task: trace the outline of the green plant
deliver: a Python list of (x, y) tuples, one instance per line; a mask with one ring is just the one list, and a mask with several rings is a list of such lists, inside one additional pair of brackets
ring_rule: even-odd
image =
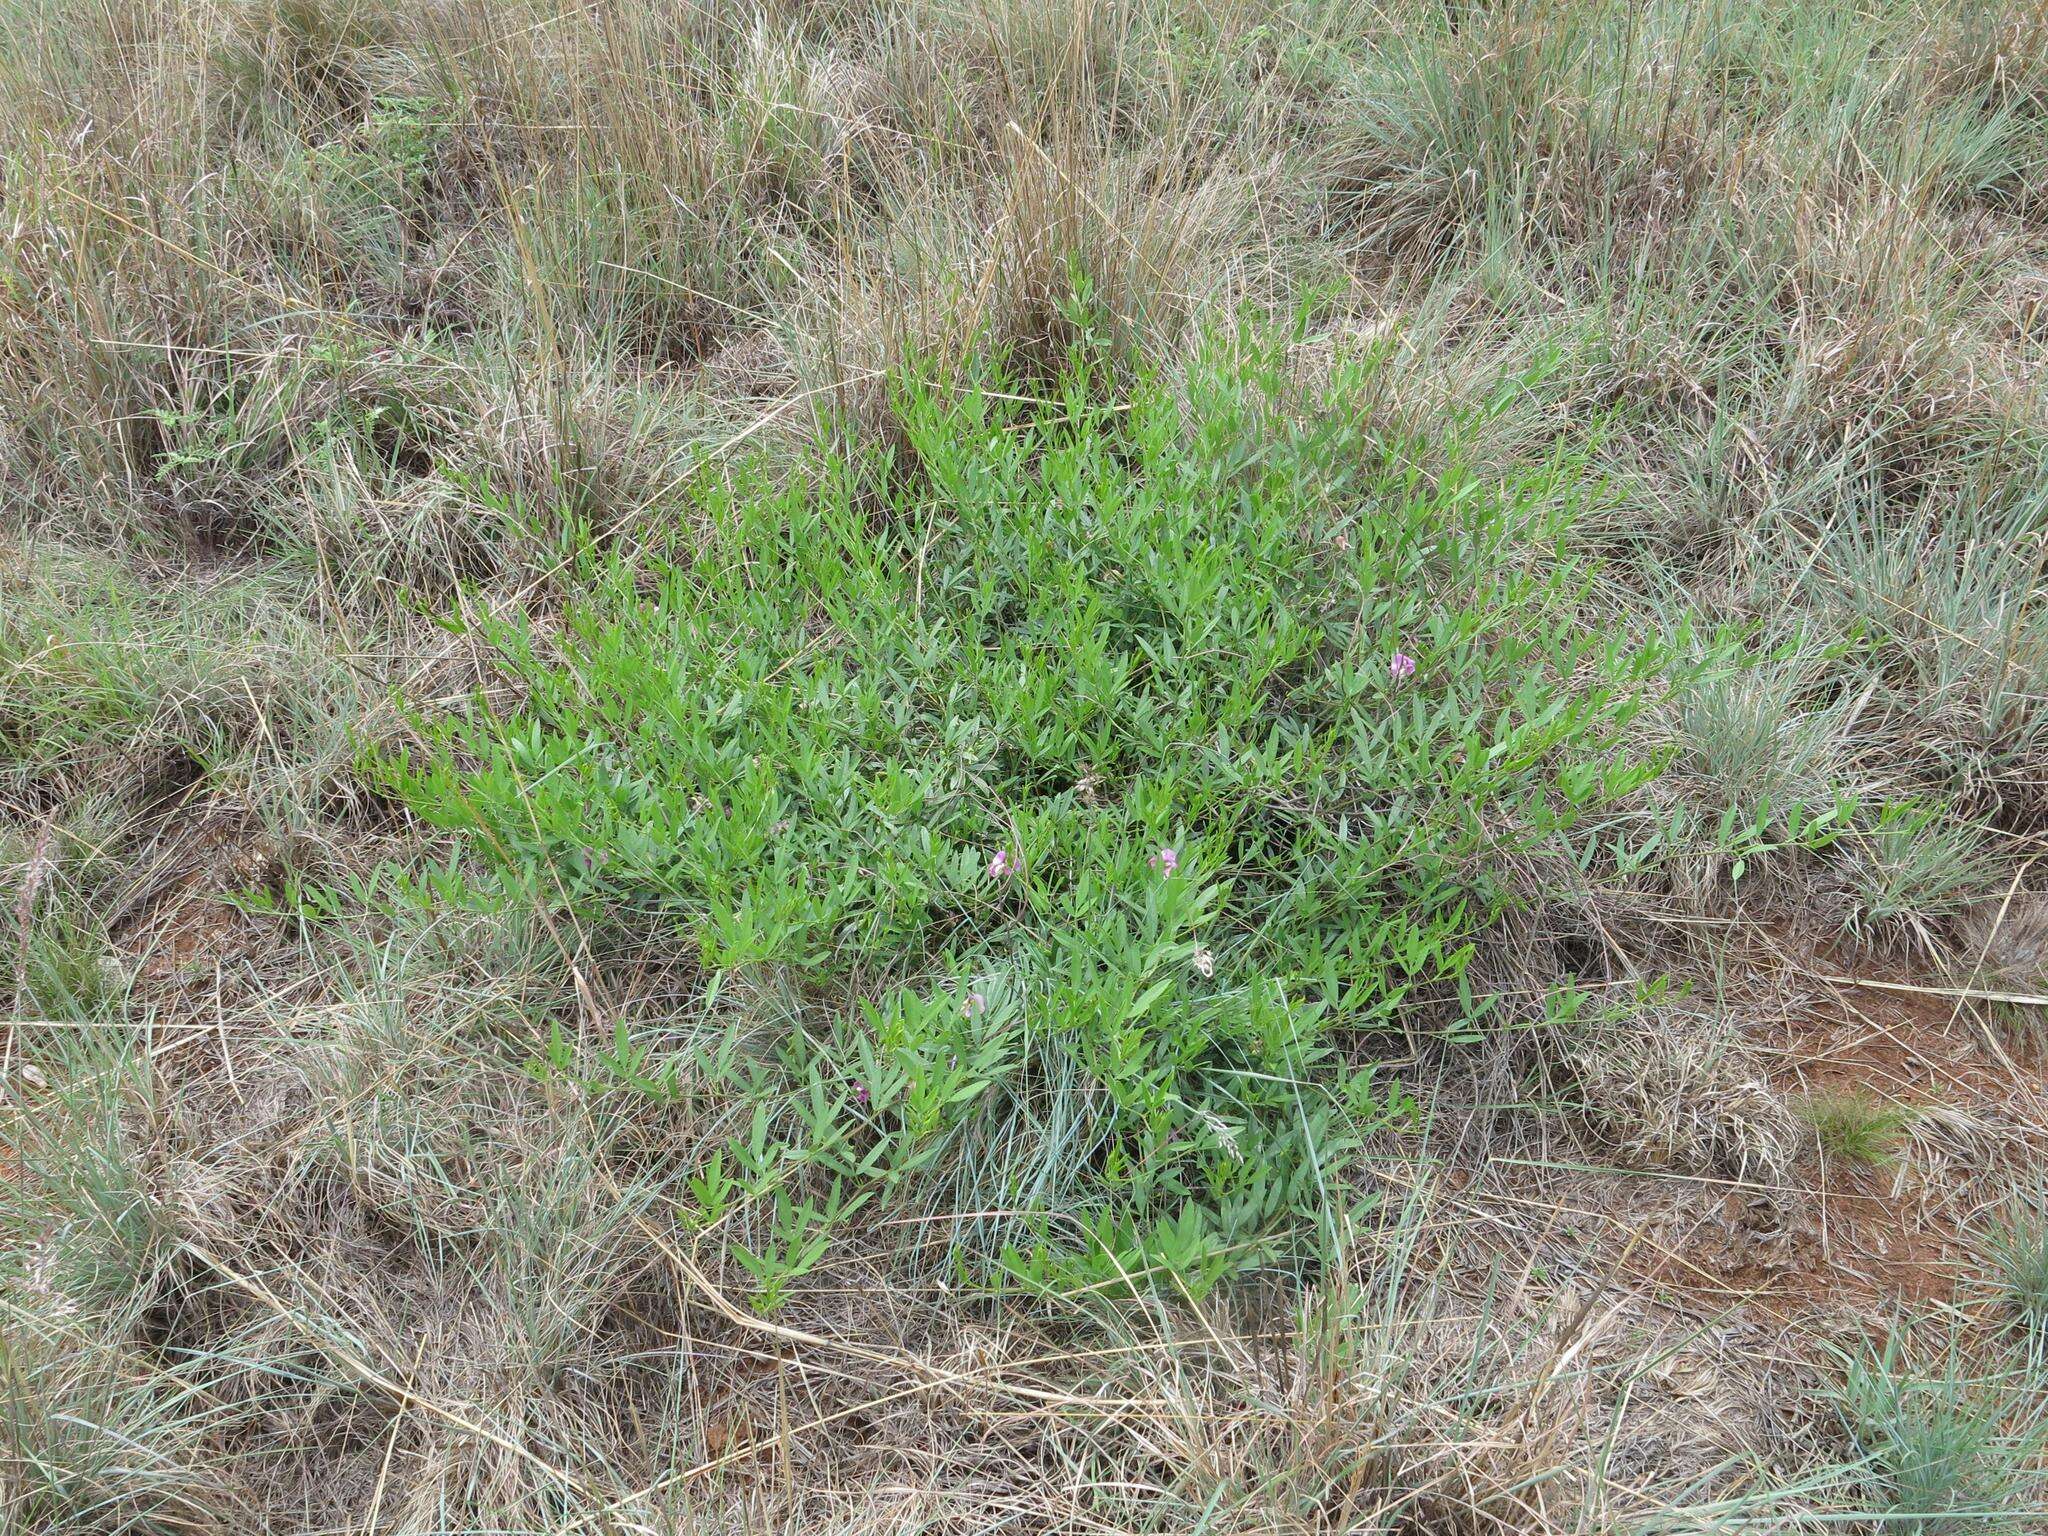
[(787, 491), (743, 471), (697, 489), (701, 540), (664, 563), (595, 556), (558, 644), (517, 620), (484, 631), (523, 686), (523, 705), (420, 721), (428, 747), (384, 761), (386, 780), (420, 816), (462, 835), (469, 871), (443, 892), (557, 906), (591, 926), (654, 917), (673, 923), (707, 979), (706, 998), (770, 975), (797, 998), (773, 1074), (785, 1138), (745, 1155), (764, 1192), (800, 1171), (871, 1186), (944, 1176), (959, 1195), (962, 1233), (1017, 1275), (1171, 1270), (1183, 1282), (1302, 1252), (1349, 1200), (1331, 1176), (1363, 1129), (1410, 1113), (1401, 1094), (1358, 1065), (1359, 1041), (1422, 999), (1456, 996), (1476, 927), (1513, 900), (1513, 854), (1570, 847), (1582, 821), (1651, 773), (1618, 745), (1660, 655), (1585, 636), (1570, 620), (1582, 576), (1562, 542), (1579, 497), (1577, 466), (1563, 455), (1514, 476), (1421, 475), (1355, 423), (1341, 395), (1303, 421), (1280, 412), (1272, 352), (1242, 339), (1215, 349), (1181, 401), (1149, 381), (1127, 400), (1104, 399), (1084, 358), (1051, 401), (904, 383), (905, 459), (843, 458)]
[(2048, 1325), (2048, 1218), (2038, 1194), (2034, 1198), (2016, 1197), (1988, 1235), (1985, 1249), (2003, 1297), (2030, 1329), (2039, 1330)]
[(1974, 828), (1938, 807), (1894, 803), (1883, 808), (1874, 824), (1847, 837), (1852, 904), (1843, 924), (1850, 935), (1867, 941), (1889, 925), (1901, 926), (1931, 946), (1930, 926), (1957, 916), (1995, 887), (1997, 860)]
[(1797, 1108), (1797, 1113), (1812, 1129), (1825, 1156), (1850, 1163), (1873, 1166), (1889, 1162), (1897, 1153), (1901, 1140), (1913, 1117), (1908, 1108), (1852, 1090), (1828, 1090), (1809, 1095)]
[(1909, 1358), (1905, 1328), (1893, 1328), (1879, 1346), (1849, 1361), (1839, 1399), (1843, 1418), (1861, 1459), (1850, 1469), (1852, 1479), (1873, 1485), (1877, 1496), (1870, 1510), (1885, 1528), (1921, 1536), (1960, 1536), (1964, 1533), (2018, 1533), (2036, 1528), (2042, 1484), (2039, 1459), (2045, 1446), (2038, 1371), (2018, 1362), (1991, 1376), (1977, 1374), (1953, 1339), (1942, 1357), (1925, 1366)]

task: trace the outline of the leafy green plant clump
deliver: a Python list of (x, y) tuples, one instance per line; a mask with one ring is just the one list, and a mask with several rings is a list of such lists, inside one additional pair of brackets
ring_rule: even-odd
[(517, 709), (474, 708), (429, 726), (430, 746), (387, 763), (388, 778), (419, 815), (461, 835), (465, 860), (431, 885), (444, 898), (541, 902), (597, 932), (620, 920), (671, 922), (702, 969), (707, 1020), (738, 1016), (742, 997), (781, 999), (773, 1032), (711, 1029), (690, 1073), (649, 1061), (622, 1025), (608, 1080), (681, 1093), (680, 1081), (742, 1087), (751, 1118), (703, 1173), (703, 1219), (738, 1222), (765, 1301), (865, 1202), (901, 1202), (951, 1218), (962, 1271), (1039, 1287), (1203, 1286), (1252, 1263), (1306, 1263), (1348, 1208), (1333, 1171), (1365, 1131), (1414, 1112), (1370, 1067), (1369, 1038), (1427, 1000), (1416, 1022), (1469, 1024), (1483, 1009), (1463, 985), (1472, 935), (1513, 900), (1516, 860), (1538, 853), (1585, 857), (1602, 808), (1650, 775), (1618, 742), (1661, 658), (1588, 633), (1573, 617), (1587, 575), (1564, 542), (1584, 481), (1562, 455), (1499, 480), (1472, 473), (1438, 443), (1430, 473), (1366, 421), (1351, 372), (1311, 409), (1289, 408), (1275, 353), (1220, 345), (1179, 392), (1150, 379), (1114, 399), (1083, 357), (1054, 401), (910, 380), (900, 397), (901, 447), (828, 463), (786, 487), (755, 470), (704, 480), (672, 553), (591, 555), (585, 595), (556, 635), (511, 618), (489, 633), (521, 687)]

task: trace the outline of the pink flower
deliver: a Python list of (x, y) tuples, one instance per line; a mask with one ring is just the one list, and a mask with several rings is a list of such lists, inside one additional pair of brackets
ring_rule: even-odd
[(978, 991), (971, 991), (963, 1002), (961, 1008), (962, 1017), (971, 1020), (986, 1009), (986, 1001), (984, 995)]
[(856, 1084), (856, 1097), (858, 1104), (864, 1107), (869, 1103), (870, 1097), (869, 1089), (865, 1083)]
[(1417, 662), (1412, 656), (1402, 651), (1396, 651), (1390, 661), (1390, 675), (1393, 682), (1397, 684), (1413, 677), (1417, 669)]
[(1007, 849), (999, 849), (991, 858), (987, 867), (990, 877), (1001, 878), (1012, 872), (1014, 865)]
[(1177, 871), (1179, 860), (1176, 850), (1169, 846), (1163, 846), (1147, 860), (1150, 867), (1157, 869), (1168, 875), (1172, 875)]

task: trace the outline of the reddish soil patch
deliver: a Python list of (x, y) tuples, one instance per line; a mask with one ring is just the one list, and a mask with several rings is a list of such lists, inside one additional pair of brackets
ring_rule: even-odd
[[(1771, 1089), (1795, 1109), (1812, 1096), (1849, 1095), (1905, 1114), (1892, 1156), (1863, 1165), (1809, 1147), (1783, 1175), (1717, 1179), (1676, 1170), (1601, 1168), (1597, 1153), (1494, 1158), (1466, 1184), (1452, 1183), (1460, 1206), (1485, 1225), (1528, 1227), (1534, 1221), (1571, 1253), (1581, 1271), (1639, 1288), (1687, 1313), (1775, 1327), (1825, 1315), (1877, 1324), (1904, 1305), (1922, 1309), (1969, 1301), (1977, 1272), (1976, 1239), (1988, 1213), (2044, 1166), (2048, 1079), (2039, 1060), (2019, 1058), (2011, 1039), (1952, 997), (1847, 983), (1847, 964), (1779, 953), (1757, 956), (1756, 975), (1794, 984), (1750, 1005), (1753, 1022), (1743, 1033)], [(1861, 977), (1909, 987), (1909, 977)]]
[[(1954, 998), (1927, 991), (1893, 990), (1913, 983), (1886, 975), (1884, 988), (1824, 980), (1804, 1005), (1753, 1028), (1749, 1040), (1767, 1065), (1772, 1085), (1792, 1103), (1838, 1095), (1905, 1112), (1896, 1156), (1867, 1166), (1812, 1150), (1784, 1183), (1765, 1189), (1730, 1189), (1679, 1254), (1659, 1260), (1645, 1278), (1782, 1316), (1823, 1308), (1874, 1314), (1899, 1303), (1942, 1304), (1956, 1300), (1975, 1268), (1968, 1234), (1985, 1204), (2009, 1186), (2009, 1171), (2041, 1117), (2042, 1079), (2037, 1067), (2016, 1062), (2009, 1048)], [(1845, 970), (1824, 962), (1803, 969), (1834, 979)], [(2006, 1170), (1993, 1191), (1978, 1182), (1996, 1168)]]
[(1889, 990), (1910, 983), (1887, 981), (1886, 988), (1829, 983), (1808, 1008), (1753, 1033), (1753, 1041), (1771, 1063), (1776, 1087), (1794, 1096), (1848, 1090), (1917, 1109), (1947, 1105), (2004, 1112), (2039, 1096), (2045, 1084), (2039, 1071), (2020, 1066), (2006, 1042), (1994, 1039), (1957, 1000), (1933, 993)]
[(1934, 1303), (1950, 1300), (1970, 1267), (1967, 1254), (1952, 1223), (1920, 1216), (1883, 1191), (1793, 1184), (1755, 1191), (1733, 1190), (1673, 1209), (1666, 1229), (1674, 1239), (1633, 1267), (1638, 1279), (1721, 1308), (1747, 1307), (1784, 1319), (1818, 1308), (1874, 1314), (1897, 1302)]

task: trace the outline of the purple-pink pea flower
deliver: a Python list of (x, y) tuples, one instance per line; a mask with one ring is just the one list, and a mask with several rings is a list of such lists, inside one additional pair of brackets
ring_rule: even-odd
[(972, 1019), (985, 1010), (986, 1002), (984, 995), (979, 991), (971, 991), (962, 1004), (961, 1011), (963, 1018)]
[(998, 849), (988, 863), (988, 872), (991, 877), (1001, 878), (1011, 873), (1014, 865), (1007, 849)]
[(1176, 850), (1169, 846), (1163, 846), (1147, 860), (1150, 866), (1168, 875), (1174, 874), (1178, 869), (1179, 858)]
[(1402, 651), (1396, 651), (1390, 661), (1390, 674), (1392, 681), (1398, 684), (1412, 677), (1417, 669), (1417, 662), (1412, 656)]

